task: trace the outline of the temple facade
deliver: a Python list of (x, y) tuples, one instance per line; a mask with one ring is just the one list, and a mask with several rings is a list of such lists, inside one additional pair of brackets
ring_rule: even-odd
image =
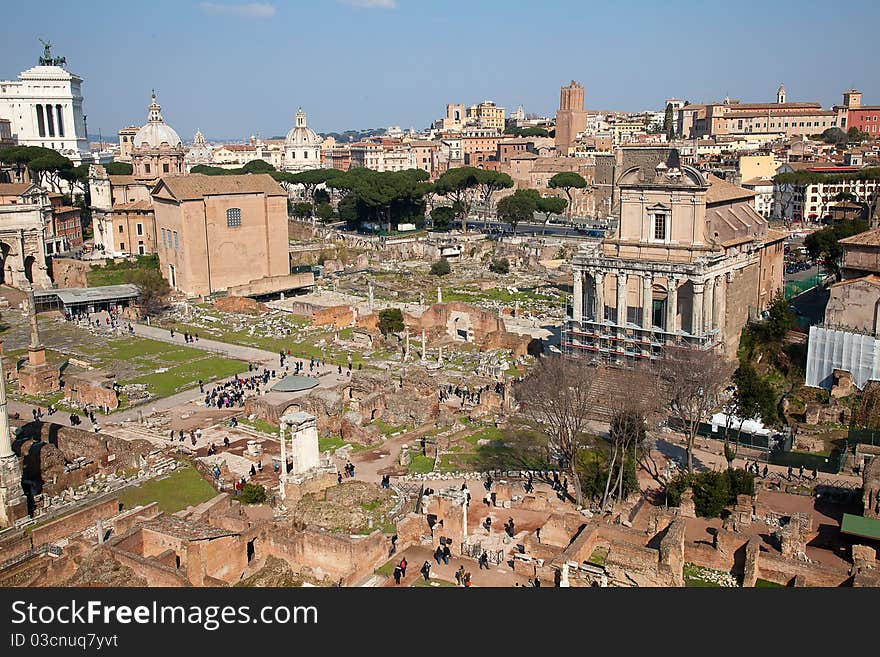
[(726, 357), (734, 358), (742, 329), (750, 318), (760, 317), (783, 286), (783, 233), (773, 231), (753, 207), (754, 193), (680, 164), (676, 150), (653, 151), (654, 158), (644, 158), (621, 172), (615, 184), (619, 205), (616, 235), (596, 244), (581, 247), (573, 259), (573, 297), (565, 323), (562, 344), (566, 352), (623, 364), (638, 360), (659, 358), (665, 345), (690, 345), (705, 349), (718, 348)]

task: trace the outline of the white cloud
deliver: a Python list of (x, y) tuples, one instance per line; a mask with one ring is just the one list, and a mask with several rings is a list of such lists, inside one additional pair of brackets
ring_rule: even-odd
[(354, 7), (372, 9), (395, 9), (397, 5), (397, 0), (336, 0), (340, 3)]
[(211, 2), (202, 2), (199, 6), (202, 10), (209, 13), (230, 15), (239, 17), (250, 18), (266, 18), (276, 16), (276, 8), (271, 4), (265, 3), (222, 4)]

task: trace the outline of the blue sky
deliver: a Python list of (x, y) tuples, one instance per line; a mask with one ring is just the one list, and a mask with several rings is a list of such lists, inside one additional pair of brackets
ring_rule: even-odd
[(863, 91), (865, 103), (880, 104), (880, 48), (876, 34), (880, 4), (872, 0), (848, 0), (831, 9), (827, 2), (769, 0), (740, 2), (635, 0), (613, 2), (586, 0), (274, 0), (250, 3), (189, 0), (88, 0), (84, 2), (43, 0), (6, 5), (0, 50), (0, 78), (8, 80), (35, 63), (42, 50), (37, 37), (53, 41), (53, 53), (67, 57), (69, 69), (84, 77), (85, 108), (91, 133), (114, 134), (121, 126), (145, 122), (150, 89), (155, 86), (166, 120), (188, 141), (198, 127), (211, 139), (283, 134), (292, 126), (296, 109), (302, 105), (314, 130), (327, 131), (395, 125), (422, 128), (443, 114), (447, 102), (475, 103), (488, 98), (512, 110), (522, 103), (527, 111), (552, 115), (558, 103), (559, 87), (574, 78), (585, 84), (587, 108), (631, 110), (662, 109), (664, 99), (674, 95), (697, 103), (729, 96), (747, 101), (773, 100), (778, 83), (785, 82), (789, 101), (817, 100), (827, 107), (840, 101), (840, 92), (854, 85)]

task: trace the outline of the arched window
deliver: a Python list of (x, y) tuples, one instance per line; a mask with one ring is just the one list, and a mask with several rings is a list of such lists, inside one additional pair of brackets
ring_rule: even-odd
[(228, 227), (241, 227), (241, 208), (230, 208), (226, 210), (226, 218)]

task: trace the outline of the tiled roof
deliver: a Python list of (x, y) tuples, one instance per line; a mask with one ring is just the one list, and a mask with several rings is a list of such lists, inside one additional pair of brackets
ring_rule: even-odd
[(706, 178), (710, 184), (706, 198), (707, 204), (724, 203), (736, 200), (754, 199), (755, 194), (753, 190), (748, 190), (728, 182), (712, 174), (707, 174)]
[(286, 193), (274, 179), (267, 174), (223, 175), (188, 174), (163, 177), (158, 182), (152, 193), (157, 196), (170, 197), (176, 200), (191, 200), (200, 199), (206, 196), (233, 194), (264, 194), (268, 196), (286, 196)]
[(122, 211), (146, 211), (153, 210), (153, 206), (150, 201), (142, 200), (124, 203), (117, 203), (113, 204), (112, 209)]
[(30, 184), (22, 183), (0, 183), (0, 195), (5, 196), (20, 196), (32, 186)]
[(132, 175), (108, 175), (112, 186), (118, 186), (138, 184), (146, 184), (143, 182), (138, 180)]
[(839, 244), (849, 245), (872, 246), (880, 246), (880, 228), (875, 228), (843, 239), (837, 240)]

